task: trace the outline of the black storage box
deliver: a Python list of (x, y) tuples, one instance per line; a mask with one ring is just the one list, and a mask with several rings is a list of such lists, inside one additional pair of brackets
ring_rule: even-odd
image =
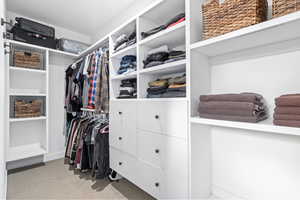
[(55, 29), (52, 27), (44, 25), (25, 18), (21, 18), (17, 17), (15, 19), (17, 23), (14, 25), (17, 27), (24, 30), (24, 31), (29, 32), (43, 36), (48, 38), (55, 39)]
[(25, 31), (25, 30), (18, 27), (19, 26), (14, 26), (11, 31), (13, 34), (13, 40), (14, 40), (27, 43), (45, 47), (49, 48), (56, 49), (56, 45), (57, 43), (56, 39), (45, 37), (47, 36), (41, 36), (37, 34), (31, 32)]

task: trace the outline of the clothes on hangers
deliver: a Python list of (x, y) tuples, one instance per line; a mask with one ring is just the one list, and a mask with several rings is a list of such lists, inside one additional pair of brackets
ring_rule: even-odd
[(83, 58), (81, 62), (76, 62), (68, 67), (66, 71), (66, 84), (65, 105), (67, 112), (80, 112), (81, 108), (95, 109), (99, 113), (103, 112), (108, 114), (109, 108), (109, 60), (108, 49), (104, 48), (101, 48), (89, 54)]
[(92, 176), (96, 178), (104, 178), (108, 175), (110, 170), (109, 165), (109, 136), (108, 120), (106, 117), (92, 116), (88, 116), (82, 115), (71, 120), (70, 125), (67, 130), (68, 134), (66, 149), (65, 154), (65, 163), (67, 163), (74, 166), (82, 171), (92, 170)]

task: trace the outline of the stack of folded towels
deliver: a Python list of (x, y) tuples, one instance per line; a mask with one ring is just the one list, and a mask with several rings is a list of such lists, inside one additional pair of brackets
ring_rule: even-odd
[(169, 51), (169, 49), (167, 45), (164, 45), (157, 48), (153, 49), (149, 51), (146, 58), (143, 62), (144, 66), (144, 68), (148, 68), (167, 63), (178, 61), (186, 58), (186, 54), (185, 51), (175, 50), (173, 50)]
[(300, 127), (300, 94), (289, 94), (287, 95), (283, 95), (275, 99), (276, 109), (275, 107), (273, 118), (274, 118), (273, 123), (276, 125), (285, 126), (296, 127)]
[(266, 119), (267, 117), (266, 107), (265, 106), (263, 97), (261, 95), (253, 93), (242, 93), (240, 94), (229, 94), (207, 95), (201, 95), (200, 100), (199, 109), (200, 117), (212, 119), (224, 120), (246, 122), (250, 122), (255, 123)]
[(123, 57), (122, 58), (120, 63), (120, 67), (118, 71), (118, 74), (125, 74), (130, 73), (136, 71), (136, 56), (134, 55), (127, 55)]
[(121, 81), (119, 97), (117, 98), (122, 99), (133, 98), (137, 98), (137, 83), (136, 79), (126, 79)]

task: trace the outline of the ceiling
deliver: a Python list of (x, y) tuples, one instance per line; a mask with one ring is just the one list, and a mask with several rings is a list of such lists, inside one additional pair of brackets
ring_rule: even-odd
[(131, 4), (139, 0), (7, 0), (7, 10), (35, 19), (51, 24), (63, 27), (83, 34), (92, 35), (101, 28), (101, 26), (106, 24), (115, 17), (130, 7)]

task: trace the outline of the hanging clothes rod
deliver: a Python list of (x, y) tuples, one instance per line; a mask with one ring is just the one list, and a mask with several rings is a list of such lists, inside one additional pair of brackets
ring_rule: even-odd
[(79, 58), (81, 58), (96, 50), (100, 48), (109, 48), (109, 37), (107, 36), (103, 38), (92, 45), (84, 51), (79, 55)]

